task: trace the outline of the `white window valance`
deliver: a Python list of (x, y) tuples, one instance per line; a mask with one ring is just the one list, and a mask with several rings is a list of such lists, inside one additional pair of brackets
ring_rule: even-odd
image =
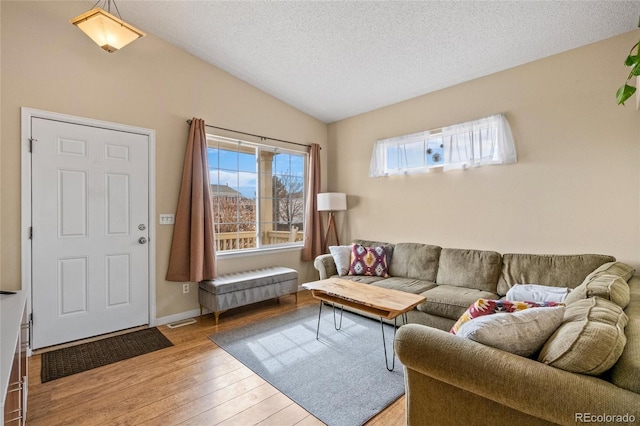
[(375, 142), (370, 165), (370, 177), (376, 177), (403, 174), (426, 173), (433, 167), (442, 167), (446, 170), (463, 169), (485, 165), (515, 163), (517, 159), (513, 137), (508, 123), (504, 114), (498, 114), (489, 117), (445, 127), (439, 130), (421, 132), (397, 137), (379, 140)]

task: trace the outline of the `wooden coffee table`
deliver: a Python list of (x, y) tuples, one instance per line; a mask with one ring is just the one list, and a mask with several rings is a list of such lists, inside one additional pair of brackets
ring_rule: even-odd
[[(338, 278), (331, 278), (302, 284), (302, 287), (311, 291), (313, 297), (320, 300), (316, 338), (319, 338), (319, 330), (323, 301), (332, 304), (334, 309), (334, 329), (340, 330), (342, 322), (342, 314), (344, 306), (379, 317), (381, 326), (386, 367), (389, 371), (393, 371), (395, 364), (394, 352), (392, 349), (392, 364), (389, 368), (385, 338), (383, 319), (394, 320), (394, 340), (397, 327), (397, 318), (402, 315), (404, 324), (406, 324), (406, 313), (427, 299), (424, 296), (398, 291)], [(339, 326), (336, 322), (335, 308), (336, 304), (341, 306)]]

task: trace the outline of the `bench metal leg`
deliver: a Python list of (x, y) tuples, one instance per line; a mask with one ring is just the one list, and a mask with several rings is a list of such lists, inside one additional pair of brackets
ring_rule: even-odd
[(219, 323), (219, 315), (227, 311), (225, 310), (221, 311), (218, 311), (214, 312), (215, 322), (216, 327)]

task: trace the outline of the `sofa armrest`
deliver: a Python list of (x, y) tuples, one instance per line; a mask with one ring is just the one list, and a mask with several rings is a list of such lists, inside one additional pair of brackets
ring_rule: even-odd
[(321, 281), (322, 280), (338, 274), (336, 266), (332, 254), (324, 254), (318, 256), (314, 261), (314, 266), (316, 270), (318, 270)]
[[(599, 378), (564, 371), (527, 358), (512, 354), (423, 325), (411, 324), (399, 328), (394, 344), (397, 355), (405, 367), (407, 375), (423, 375), (532, 416), (559, 424), (575, 424), (577, 413), (620, 415), (629, 414), (640, 420), (640, 395), (623, 389)], [(418, 395), (419, 398), (442, 398), (442, 395)], [(407, 388), (407, 399), (411, 398), (411, 389)], [(410, 385), (411, 380), (404, 379)]]

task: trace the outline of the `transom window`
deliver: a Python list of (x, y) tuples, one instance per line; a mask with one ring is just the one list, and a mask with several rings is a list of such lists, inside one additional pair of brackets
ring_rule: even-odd
[(370, 165), (370, 177), (377, 177), (403, 174), (426, 173), (432, 168), (441, 167), (445, 170), (462, 169), (487, 165), (515, 163), (517, 159), (513, 138), (508, 122), (503, 114), (492, 116), (439, 129), (379, 140), (375, 142)]
[(283, 149), (215, 136), (208, 136), (208, 157), (215, 229), (216, 251), (223, 252), (301, 245), (304, 233), (305, 189), (307, 162), (307, 154)]

